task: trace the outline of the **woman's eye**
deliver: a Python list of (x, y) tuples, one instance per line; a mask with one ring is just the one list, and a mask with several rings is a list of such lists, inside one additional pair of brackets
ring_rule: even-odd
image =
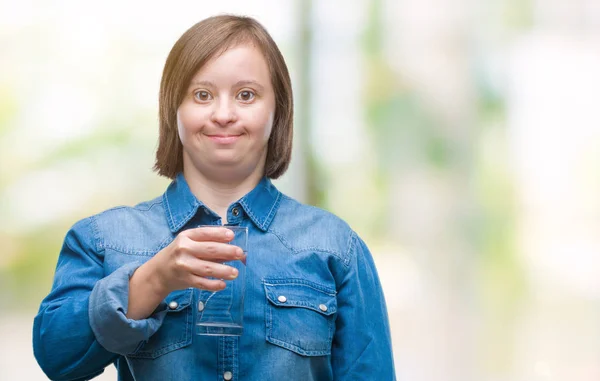
[(239, 92), (237, 98), (242, 101), (246, 102), (251, 101), (254, 99), (255, 95), (252, 91), (246, 90)]
[(206, 91), (198, 91), (194, 93), (196, 99), (200, 101), (208, 101), (211, 99), (211, 95)]

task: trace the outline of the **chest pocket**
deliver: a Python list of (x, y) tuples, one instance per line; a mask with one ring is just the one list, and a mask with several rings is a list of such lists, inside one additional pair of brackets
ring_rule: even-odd
[(193, 320), (193, 308), (191, 307), (193, 294), (193, 289), (175, 291), (168, 295), (164, 302), (167, 304), (167, 313), (161, 326), (156, 333), (133, 354), (126, 356), (135, 359), (153, 359), (178, 349), (192, 344)]
[(271, 343), (287, 349), (304, 356), (317, 356), (330, 355), (332, 340), (335, 328), (335, 318), (337, 310), (336, 291), (302, 279), (264, 279), (263, 282), (267, 301), (266, 306), (266, 340)]

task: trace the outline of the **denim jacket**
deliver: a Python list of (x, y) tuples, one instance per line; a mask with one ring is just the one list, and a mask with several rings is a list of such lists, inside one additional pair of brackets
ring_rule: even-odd
[[(170, 243), (182, 230), (200, 225), (221, 225), (221, 219), (192, 194), (183, 176), (179, 174), (161, 197), (132, 207), (118, 207), (79, 221), (67, 233), (58, 261), (51, 292), (42, 302), (33, 327), (33, 343), (36, 360), (51, 380), (88, 380), (100, 374), (106, 366), (115, 363), (121, 381), (214, 380), (395, 380), (389, 325), (384, 298), (372, 256), (362, 240), (341, 220), (328, 212), (299, 203), (279, 192), (266, 177), (249, 193), (228, 208), (228, 224), (249, 227), (243, 336), (236, 337), (197, 336), (194, 331), (195, 307), (203, 291), (190, 288), (172, 292), (147, 319), (133, 320), (126, 317), (129, 278), (137, 268)], [(287, 297), (285, 305), (278, 300), (279, 294)]]

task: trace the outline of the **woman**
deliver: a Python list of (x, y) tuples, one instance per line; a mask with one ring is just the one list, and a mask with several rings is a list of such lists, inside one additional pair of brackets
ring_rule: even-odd
[[(373, 261), (363, 241), (340, 219), (325, 211), (301, 204), (279, 192), (270, 181), (285, 173), (291, 158), (293, 104), (290, 78), (282, 55), (267, 31), (251, 17), (219, 16), (204, 20), (185, 32), (170, 51), (162, 77), (159, 102), (160, 138), (155, 167), (158, 173), (174, 180), (162, 196), (134, 207), (118, 207), (77, 222), (67, 234), (58, 261), (52, 291), (43, 301), (34, 322), (34, 353), (42, 369), (52, 380), (87, 380), (99, 374), (112, 362), (116, 365), (120, 380), (339, 380), (344, 379), (395, 380), (386, 305)], [(223, 224), (247, 226), (249, 253), (243, 336), (195, 336), (193, 332), (195, 309), (200, 289), (215, 291), (224, 289), (225, 281), (237, 277), (237, 272), (223, 261), (245, 259), (241, 249), (228, 243), (232, 238)], [(284, 304), (276, 296), (288, 295)]]

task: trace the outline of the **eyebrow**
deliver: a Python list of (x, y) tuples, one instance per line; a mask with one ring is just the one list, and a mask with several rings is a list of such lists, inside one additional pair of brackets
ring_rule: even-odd
[[(253, 80), (240, 80), (233, 85), (232, 88), (234, 88), (246, 86), (252, 86), (256, 87), (260, 91), (264, 91), (264, 86)], [(197, 81), (199, 80), (193, 80), (190, 84), (190, 86), (195, 85), (199, 85), (208, 87), (215, 88), (217, 87), (215, 83), (210, 81), (203, 80)]]
[(209, 81), (201, 80), (203, 81), (193, 80), (192, 81), (190, 84), (190, 86), (194, 85), (198, 85), (215, 88), (216, 86), (213, 82)]
[(242, 80), (235, 83), (233, 87), (253, 86), (257, 88), (258, 88), (259, 91), (263, 91), (264, 89), (264, 87), (262, 85), (255, 81), (251, 80)]

